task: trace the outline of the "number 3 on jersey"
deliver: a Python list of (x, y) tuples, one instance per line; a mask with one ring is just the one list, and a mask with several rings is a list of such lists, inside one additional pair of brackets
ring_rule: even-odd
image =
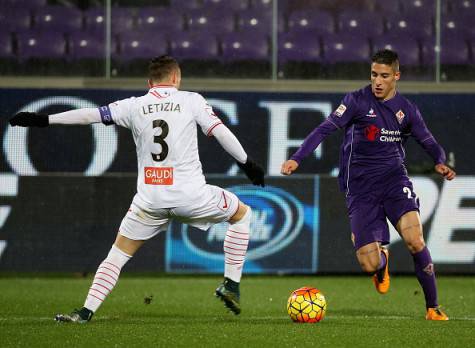
[(154, 161), (159, 162), (165, 160), (168, 154), (169, 149), (168, 145), (164, 140), (167, 136), (169, 132), (169, 127), (166, 121), (159, 119), (157, 120), (153, 120), (153, 128), (160, 128), (161, 130), (161, 134), (157, 136), (154, 136), (154, 143), (157, 143), (161, 145), (161, 152), (157, 154), (155, 153), (151, 153), (152, 157)]

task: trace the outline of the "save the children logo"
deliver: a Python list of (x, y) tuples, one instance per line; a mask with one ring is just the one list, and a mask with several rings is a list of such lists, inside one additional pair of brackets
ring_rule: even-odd
[(370, 141), (375, 141), (377, 137), (380, 133), (380, 129), (374, 125), (370, 125), (366, 127), (364, 131), (365, 137)]

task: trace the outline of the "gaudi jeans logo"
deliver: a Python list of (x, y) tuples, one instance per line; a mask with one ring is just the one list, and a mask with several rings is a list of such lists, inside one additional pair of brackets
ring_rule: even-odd
[[(250, 241), (246, 259), (251, 260), (256, 260), (276, 253), (288, 246), (299, 234), (304, 224), (304, 208), (302, 203), (289, 193), (279, 188), (267, 186), (265, 190), (255, 188), (250, 185), (228, 187), (227, 190), (234, 192), (241, 200), (252, 208), (253, 212), (251, 223), (251, 230)], [(183, 224), (181, 232), (185, 246), (195, 254), (211, 259), (222, 260), (223, 256), (222, 247), (228, 225), (227, 223), (213, 225), (207, 233), (201, 233), (197, 231), (190, 232), (188, 226)]]

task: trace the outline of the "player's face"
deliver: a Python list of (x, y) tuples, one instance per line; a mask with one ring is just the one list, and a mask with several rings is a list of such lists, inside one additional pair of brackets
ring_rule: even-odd
[(371, 68), (371, 81), (372, 91), (376, 98), (384, 100), (394, 97), (396, 87), (396, 83), (400, 77), (400, 71), (394, 71), (393, 67), (389, 65), (376, 63), (372, 63)]

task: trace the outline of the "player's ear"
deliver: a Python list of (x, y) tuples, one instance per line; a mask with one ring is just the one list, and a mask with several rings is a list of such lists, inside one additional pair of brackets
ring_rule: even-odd
[(398, 72), (395, 72), (395, 79), (396, 81), (400, 80), (401, 75), (400, 71), (396, 71)]
[(181, 73), (179, 69), (175, 69), (172, 74), (171, 79), (172, 84), (179, 88), (181, 77)]
[(147, 80), (149, 88), (152, 88), (153, 86), (153, 84), (151, 80), (149, 79)]

